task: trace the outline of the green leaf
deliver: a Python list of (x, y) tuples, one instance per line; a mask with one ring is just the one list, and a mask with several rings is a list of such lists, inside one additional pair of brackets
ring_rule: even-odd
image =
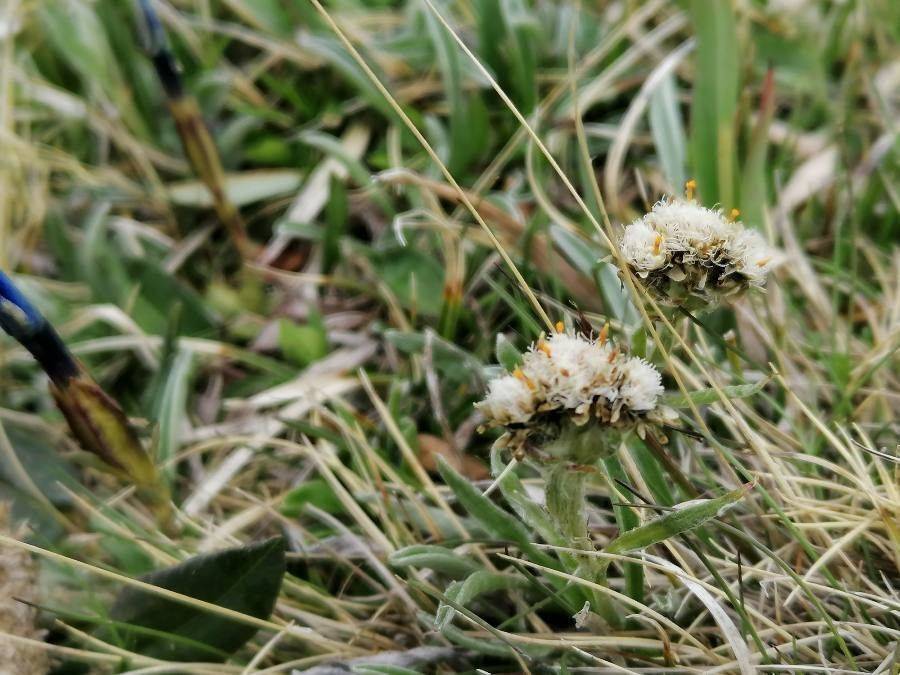
[[(527, 580), (521, 577), (484, 570), (480, 570), (473, 573), (462, 582), (454, 582), (446, 589), (445, 594), (448, 600), (463, 607), (479, 596), (501, 590), (522, 589), (528, 586)], [(440, 631), (451, 623), (456, 613), (452, 606), (442, 603), (439, 607), (435, 617), (435, 627)]]
[[(644, 567), (638, 563), (630, 563), (623, 566), (623, 574), (625, 581), (625, 589), (630, 597), (640, 602), (644, 600)], [(640, 526), (639, 518), (631, 507), (616, 505), (613, 508), (617, 524), (620, 532), (626, 532)], [(607, 473), (607, 479), (611, 487), (615, 480), (627, 481), (628, 477), (617, 455), (604, 458), (603, 463)], [(654, 467), (658, 473), (658, 467)]]
[[(487, 112), (478, 92), (467, 91), (459, 47), (429, 7), (424, 10), (426, 28), (435, 52), (436, 64), (441, 73), (446, 97), (449, 107), (449, 155), (446, 162), (451, 173), (457, 175), (465, 169), (473, 159), (482, 153), (486, 144), (487, 124)], [(443, 3), (437, 3), (439, 7), (438, 11), (444, 13)]]
[(691, 141), (692, 162), (701, 199), (708, 207), (717, 204), (727, 210), (737, 205), (735, 168), (736, 160), (734, 129), (739, 87), (739, 47), (733, 3), (729, 0), (692, 0), (690, 7), (697, 39), (696, 68), (692, 108)]
[[(328, 62), (346, 82), (357, 89), (366, 102), (392, 122), (403, 124), (390, 105), (360, 67), (347, 52), (338, 39), (326, 34), (315, 34), (304, 32), (299, 35), (298, 40), (302, 48)], [(379, 80), (384, 82), (388, 79), (378, 66), (369, 59), (370, 64)], [(413, 121), (420, 116), (414, 114)]]
[(337, 514), (344, 512), (343, 504), (335, 494), (331, 486), (325, 481), (321, 479), (311, 479), (284, 495), (280, 508), (282, 514), (289, 517), (296, 517), (300, 515), (306, 505), (310, 504), (328, 513)]
[(535, 561), (546, 566), (555, 567), (553, 561), (532, 543), (530, 533), (518, 520), (495, 504), (466, 478), (460, 474), (439, 455), (438, 460), (438, 469), (445, 482), (451, 489), (464, 509), (480, 523), (490, 537), (500, 540), (515, 543)]
[(609, 315), (617, 318), (624, 322), (637, 315), (626, 290), (624, 289), (615, 266), (599, 259), (601, 251), (595, 249), (591, 243), (558, 225), (550, 224), (549, 233), (555, 245), (578, 270), (596, 281), (602, 298)]
[(351, 667), (351, 672), (355, 675), (422, 675), (422, 671), (397, 666), (376, 664), (370, 665), (363, 664)]
[[(197, 556), (175, 566), (155, 572), (141, 579), (145, 582), (261, 619), (268, 619), (275, 605), (285, 570), (284, 541), (277, 537), (253, 545)], [(128, 631), (120, 631), (127, 649), (155, 658), (178, 661), (198, 661), (216, 658), (217, 652), (233, 653), (257, 633), (257, 628), (129, 586), (120, 593), (110, 613), (112, 620), (175, 635), (201, 643), (218, 652), (183, 644), (177, 644), (167, 638)]]
[(412, 309), (424, 316), (437, 317), (440, 313), (443, 303), (443, 287), (444, 269), (434, 257), (409, 247), (395, 247), (375, 256), (373, 262), (379, 275), (405, 308)]
[[(193, 356), (191, 352), (182, 350), (178, 352), (167, 375), (160, 399), (157, 417), (159, 426), (155, 460), (157, 464), (161, 466), (174, 456), (180, 446), (187, 401), (193, 370)], [(167, 471), (169, 481), (174, 477), (174, 467)]]
[(507, 75), (515, 91), (518, 106), (523, 114), (531, 113), (537, 101), (537, 60), (539, 50), (535, 48), (541, 37), (540, 25), (529, 3), (519, 0), (502, 0), (503, 18), (510, 36), (503, 46), (509, 68)]
[[(395, 211), (389, 198), (388, 198), (382, 185), (374, 181), (370, 170), (360, 158), (350, 151), (342, 138), (316, 131), (304, 131), (299, 136), (300, 141), (320, 151), (327, 156), (341, 163), (354, 183), (361, 187), (366, 188), (370, 199), (378, 205), (386, 215), (394, 216)], [(349, 137), (346, 133), (344, 138)]]
[(208, 336), (213, 333), (216, 320), (200, 296), (192, 289), (167, 272), (155, 261), (144, 258), (131, 258), (124, 262), (124, 268), (132, 281), (140, 285), (140, 295), (134, 300), (127, 296), (120, 301), (120, 306), (127, 307), (133, 300), (133, 308), (130, 313), (138, 324), (145, 330), (154, 334), (165, 334), (173, 308), (178, 302), (183, 306), (179, 317), (178, 330), (181, 335)]
[(752, 133), (742, 174), (741, 197), (742, 221), (749, 226), (762, 229), (765, 223), (765, 214), (768, 201), (767, 186), (767, 168), (766, 161), (768, 146), (768, 132), (775, 111), (774, 73), (770, 69), (764, 81), (761, 94), (760, 114)]
[(623, 534), (610, 542), (603, 550), (608, 553), (621, 553), (642, 549), (698, 527), (713, 518), (719, 516), (747, 494), (756, 483), (748, 483), (717, 498), (692, 500), (676, 506), (675, 510)]
[[(500, 492), (523, 522), (537, 532), (548, 543), (560, 546), (564, 546), (569, 544), (561, 535), (558, 528), (554, 525), (546, 510), (529, 496), (522, 482), (514, 472), (508, 472), (498, 484)], [(506, 466), (502, 461), (500, 450), (495, 447), (491, 451), (491, 471), (494, 476), (499, 476)]]
[(498, 333), (495, 342), (495, 355), (499, 364), (509, 372), (511, 372), (522, 363), (522, 354), (508, 338), (502, 333)]
[[(674, 393), (664, 396), (662, 401), (664, 405), (675, 408), (684, 408), (689, 406), (689, 400), (696, 405), (706, 405), (720, 401), (718, 392), (712, 388), (706, 388), (689, 393), (688, 397)], [(728, 399), (738, 399), (751, 397), (763, 389), (768, 382), (768, 378), (755, 383), (727, 386), (720, 388)]]
[(628, 439), (628, 450), (638, 467), (640, 474), (650, 490), (653, 499), (656, 503), (666, 506), (672, 505), (675, 500), (672, 495), (672, 479), (662, 469), (658, 461), (643, 442), (636, 438), (636, 435), (630, 435)]
[[(293, 169), (268, 169), (225, 174), (224, 185), (226, 195), (237, 207), (293, 193), (299, 189), (303, 179), (303, 173)], [(170, 200), (176, 205), (197, 208), (208, 208), (213, 206), (212, 196), (204, 183), (198, 179), (169, 184), (166, 189)]]
[(27, 522), (30, 532), (28, 539), (36, 542), (45, 547), (60, 540), (66, 533), (64, 528), (43, 502), (39, 501), (32, 493), (20, 489), (0, 478), (0, 501), (9, 505), (11, 522), (16, 523)]
[[(26, 431), (9, 423), (4, 423), (0, 429), (0, 434), (5, 433), (16, 457), (0, 454), (0, 480), (20, 490), (27, 492), (29, 488), (28, 481), (37, 488), (52, 504), (62, 507), (71, 506), (72, 498), (65, 488), (76, 490), (80, 487), (74, 469), (60, 454), (47, 438), (34, 430)], [(21, 470), (26, 473), (27, 477), (21, 475)]]
[(132, 90), (119, 68), (121, 57), (115, 54), (102, 21), (98, 13), (97, 3), (79, 0), (40, 3), (38, 15), (43, 29), (42, 41), (58, 54), (60, 61), (77, 74), (86, 90), (94, 96), (102, 93), (101, 98), (109, 99), (105, 103), (115, 110), (118, 117), (126, 122), (127, 127), (142, 137), (147, 137), (147, 130), (134, 105)]
[(292, 23), (291, 18), (284, 8), (285, 3), (280, 0), (255, 0), (248, 2), (233, 0), (226, 0), (226, 4), (243, 20), (255, 28), (261, 29), (281, 37), (290, 37)]
[(679, 106), (675, 75), (670, 73), (663, 80), (650, 97), (649, 108), (649, 120), (653, 139), (663, 172), (673, 190), (678, 194), (685, 184), (686, 141), (684, 128)]
[(393, 329), (384, 331), (384, 339), (406, 354), (420, 354), (424, 352), (426, 345), (426, 340), (430, 339), (434, 363), (439, 372), (450, 381), (459, 383), (469, 381), (483, 370), (484, 366), (474, 355), (434, 333), (429, 336), (422, 333), (398, 331)]
[(322, 273), (330, 274), (341, 259), (341, 240), (346, 231), (349, 211), (348, 207), (347, 190), (342, 180), (333, 175), (330, 181), (329, 199), (325, 207), (325, 223), (322, 238)]
[(431, 569), (454, 578), (459, 578), (471, 574), (481, 568), (478, 564), (469, 559), (462, 556), (443, 546), (420, 544), (405, 547), (394, 552), (390, 557), (390, 565), (397, 568), (412, 567)]
[(327, 332), (321, 315), (316, 312), (311, 312), (305, 325), (299, 325), (287, 319), (280, 319), (279, 324), (279, 346), (286, 359), (298, 366), (305, 367), (324, 357), (328, 352), (328, 343)]

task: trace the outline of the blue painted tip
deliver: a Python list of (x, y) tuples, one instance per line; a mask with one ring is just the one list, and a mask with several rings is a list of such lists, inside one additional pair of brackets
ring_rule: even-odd
[(138, 4), (144, 19), (144, 26), (148, 43), (148, 48), (151, 53), (156, 53), (164, 48), (166, 43), (165, 31), (155, 10), (149, 0), (138, 0)]
[(2, 311), (2, 303), (7, 302), (15, 306), (24, 313), (30, 327), (36, 327), (43, 323), (44, 319), (40, 313), (20, 291), (6, 274), (0, 271), (0, 311)]

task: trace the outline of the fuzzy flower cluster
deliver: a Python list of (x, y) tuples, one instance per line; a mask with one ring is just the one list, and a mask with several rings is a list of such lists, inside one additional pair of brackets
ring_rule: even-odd
[(740, 222), (727, 219), (721, 211), (704, 208), (694, 201), (664, 200), (654, 205), (651, 211), (626, 227), (620, 242), (621, 252), (630, 268), (659, 301), (670, 306), (680, 305), (690, 309), (716, 304), (720, 299), (736, 297), (751, 287), (763, 287), (772, 264), (773, 253), (761, 235), (755, 230), (745, 229)]
[(560, 330), (546, 339), (541, 339), (525, 353), (521, 364), (515, 371), (492, 380), (486, 397), (476, 405), (486, 418), (486, 427), (505, 427), (507, 432), (501, 440), (501, 446), (523, 447), (533, 441), (542, 446), (568, 431), (583, 429), (593, 422), (592, 427), (639, 428), (647, 421), (662, 421), (668, 412), (658, 406), (658, 398), (664, 392), (660, 373), (644, 359), (625, 355), (602, 335), (597, 340), (578, 335), (571, 335)]

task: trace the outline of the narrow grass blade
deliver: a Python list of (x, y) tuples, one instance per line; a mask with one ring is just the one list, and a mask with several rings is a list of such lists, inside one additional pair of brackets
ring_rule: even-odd
[(735, 182), (735, 134), (734, 130), (739, 81), (738, 62), (738, 41), (733, 3), (728, 0), (692, 0), (690, 7), (697, 38), (696, 67), (692, 109), (691, 140), (692, 163), (702, 201), (709, 206), (718, 204), (727, 210), (736, 205)]

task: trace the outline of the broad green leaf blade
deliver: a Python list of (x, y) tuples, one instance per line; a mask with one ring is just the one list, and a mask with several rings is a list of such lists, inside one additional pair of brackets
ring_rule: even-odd
[(410, 247), (394, 247), (386, 251), (373, 253), (372, 261), (381, 279), (392, 291), (403, 306), (424, 316), (433, 317), (439, 316), (443, 302), (443, 285), (444, 269), (434, 256)]
[[(697, 405), (706, 405), (720, 401), (718, 390), (711, 388), (706, 388), (689, 393), (688, 398), (681, 394), (670, 394), (663, 397), (663, 405), (675, 408), (683, 408), (688, 407), (690, 401)], [(763, 389), (768, 382), (768, 378), (755, 383), (720, 387), (721, 390), (728, 399), (750, 398)]]
[(755, 483), (748, 483), (717, 498), (696, 500), (679, 505), (675, 510), (664, 515), (624, 534), (611, 541), (603, 550), (607, 553), (622, 553), (642, 549), (698, 527), (709, 520), (720, 515), (735, 504), (748, 493)]
[(672, 495), (672, 479), (663, 470), (657, 459), (653, 455), (644, 443), (634, 436), (630, 436), (628, 440), (628, 450), (638, 467), (643, 478), (650, 490), (652, 498), (656, 503), (665, 506), (671, 506), (675, 501)]
[(285, 3), (275, 0), (253, 0), (253, 2), (243, 2), (236, 0), (226, 0), (226, 4), (244, 21), (256, 28), (271, 32), (280, 37), (285, 37), (290, 34), (292, 22), (290, 17), (285, 8)]
[(157, 334), (164, 334), (168, 326), (173, 306), (179, 303), (183, 306), (179, 316), (178, 329), (180, 335), (207, 336), (212, 334), (217, 320), (201, 297), (191, 288), (167, 272), (156, 262), (148, 258), (131, 258), (124, 261), (124, 269), (132, 280), (139, 284), (139, 293), (136, 298), (125, 297), (119, 304), (124, 308), (129, 308), (129, 301), (133, 302), (129, 313), (144, 330)]
[(600, 294), (609, 315), (617, 318), (625, 323), (638, 314), (624, 288), (614, 265), (599, 259), (602, 251), (595, 250), (589, 242), (557, 225), (551, 224), (549, 232), (554, 244), (572, 264), (579, 271), (595, 280), (600, 290)]
[(536, 103), (538, 87), (537, 72), (538, 45), (541, 35), (536, 17), (529, 4), (521, 0), (504, 0), (501, 4), (504, 20), (509, 38), (504, 46), (509, 66), (508, 78), (515, 91), (517, 105), (523, 114), (531, 113)]
[(389, 329), (384, 332), (384, 339), (406, 354), (419, 354), (424, 352), (427, 340), (431, 340), (432, 357), (435, 365), (441, 375), (449, 381), (458, 382), (470, 381), (481, 373), (485, 366), (472, 354), (451, 341), (445, 339), (435, 334), (399, 331), (394, 329)]
[[(255, 617), (267, 620), (274, 608), (285, 570), (284, 539), (277, 537), (257, 544), (194, 557), (178, 565), (146, 575), (142, 581)], [(141, 590), (129, 587), (120, 593), (109, 615), (116, 621), (174, 634), (203, 644), (227, 654), (233, 653), (256, 634), (256, 628)], [(210, 652), (152, 635), (131, 633), (124, 634), (126, 648), (154, 658), (177, 661), (210, 660)]]
[(6, 423), (0, 423), (0, 443), (9, 442), (10, 456), (5, 453), (0, 454), (0, 482), (4, 482), (26, 493), (33, 487), (38, 489), (52, 504), (61, 507), (71, 506), (72, 500), (69, 490), (77, 489), (79, 484), (73, 466), (53, 445), (50, 440), (42, 434)]

